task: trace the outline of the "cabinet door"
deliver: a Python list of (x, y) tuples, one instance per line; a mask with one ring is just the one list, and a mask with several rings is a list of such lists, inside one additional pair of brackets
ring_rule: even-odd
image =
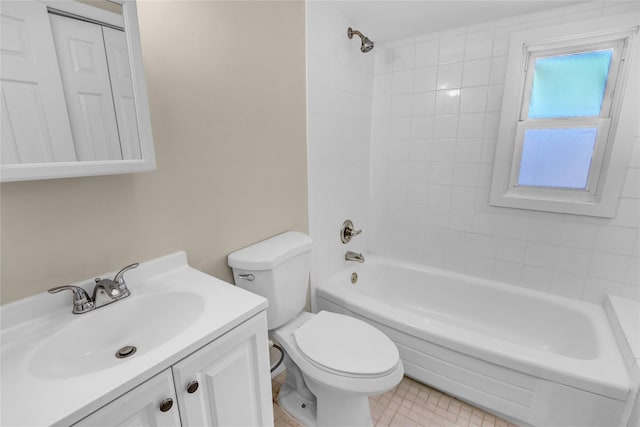
[[(171, 370), (167, 369), (98, 410), (74, 425), (78, 427), (115, 426), (121, 427), (158, 426), (180, 426), (180, 419), (176, 399)], [(164, 401), (164, 410), (169, 406), (165, 399), (173, 399), (169, 409), (163, 412), (160, 408)]]
[(50, 14), (50, 19), (69, 115), (73, 137), (76, 142), (77, 159), (83, 161), (100, 160), (117, 160), (122, 158), (114, 109), (114, 105), (105, 50), (102, 26), (72, 18)]
[(76, 161), (76, 157), (58, 65), (46, 6), (42, 2), (26, 1), (4, 1), (0, 3), (1, 33), (0, 41), (1, 83), (1, 164), (60, 162)]
[[(257, 426), (273, 424), (273, 414), (268, 356), (268, 346), (266, 314), (262, 312), (191, 355), (172, 367), (180, 409), (182, 426)], [(198, 382), (197, 390), (190, 392), (186, 388), (194, 381)]]

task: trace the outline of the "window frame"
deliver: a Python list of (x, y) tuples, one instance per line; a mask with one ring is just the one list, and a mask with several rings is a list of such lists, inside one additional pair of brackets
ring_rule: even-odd
[[(637, 16), (620, 15), (596, 20), (513, 33), (511, 39), (490, 196), (490, 205), (497, 206), (603, 217), (613, 217), (622, 188), (627, 159), (635, 136), (637, 132), (639, 91), (638, 81), (628, 75), (638, 75), (638, 47), (635, 39), (640, 23)], [(528, 118), (528, 112), (535, 60), (541, 58), (604, 49), (614, 49), (599, 116), (556, 118)], [(525, 131), (531, 129), (576, 128), (598, 128), (586, 189), (520, 186), (518, 182)]]

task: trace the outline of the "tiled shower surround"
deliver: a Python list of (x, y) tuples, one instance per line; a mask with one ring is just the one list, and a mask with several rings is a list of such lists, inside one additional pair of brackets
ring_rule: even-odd
[[(347, 29), (351, 24), (335, 7), (332, 1), (311, 1), (306, 3), (307, 59), (309, 219), (310, 233), (314, 241), (312, 276), (312, 285), (326, 278), (342, 266), (345, 250), (364, 251), (372, 232), (367, 224), (369, 196), (371, 111), (373, 97), (374, 75), (374, 56), (360, 54), (359, 41), (347, 39)], [(340, 243), (339, 232), (342, 221), (352, 219), (356, 228), (366, 230), (347, 246)]]
[[(359, 250), (478, 276), (578, 299), (601, 303), (607, 293), (640, 300), (640, 129), (636, 136), (616, 217), (609, 219), (493, 207), (488, 204), (509, 39), (511, 32), (624, 13), (640, 13), (638, 2), (594, 2), (429, 34), (379, 45), (368, 56), (361, 54), (355, 41), (352, 47), (346, 39), (347, 22), (336, 9), (322, 1), (322, 6), (310, 2), (307, 12), (308, 58), (310, 229), (315, 245), (313, 285), (342, 267), (344, 250)], [(349, 216), (365, 231), (353, 247), (346, 247), (337, 240), (339, 224)], [(375, 29), (362, 29), (365, 34), (375, 41)]]

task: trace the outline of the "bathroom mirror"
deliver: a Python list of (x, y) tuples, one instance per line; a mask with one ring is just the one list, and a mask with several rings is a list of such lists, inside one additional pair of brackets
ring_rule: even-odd
[(134, 0), (28, 0), (24, 1), (3, 1), (0, 6), (2, 36), (0, 42), (2, 99), (0, 177), (2, 182), (138, 172), (155, 169), (155, 159), (142, 57), (136, 4)]

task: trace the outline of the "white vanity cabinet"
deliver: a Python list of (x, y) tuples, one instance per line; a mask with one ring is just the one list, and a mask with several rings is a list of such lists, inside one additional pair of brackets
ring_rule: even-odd
[(75, 424), (74, 427), (117, 426), (146, 426), (171, 427), (180, 425), (180, 419), (177, 406), (172, 374), (169, 368), (143, 383)]
[(273, 410), (270, 397), (271, 396), (270, 369), (268, 360), (266, 315), (264, 311), (260, 316), (255, 317), (179, 362), (172, 367), (180, 411), (182, 426), (258, 426), (271, 425), (273, 421)]
[(233, 426), (261, 426), (274, 424), (271, 397), (270, 369), (268, 360), (266, 315), (263, 311), (173, 365), (80, 421), (74, 426), (85, 427), (102, 425), (119, 426)]

